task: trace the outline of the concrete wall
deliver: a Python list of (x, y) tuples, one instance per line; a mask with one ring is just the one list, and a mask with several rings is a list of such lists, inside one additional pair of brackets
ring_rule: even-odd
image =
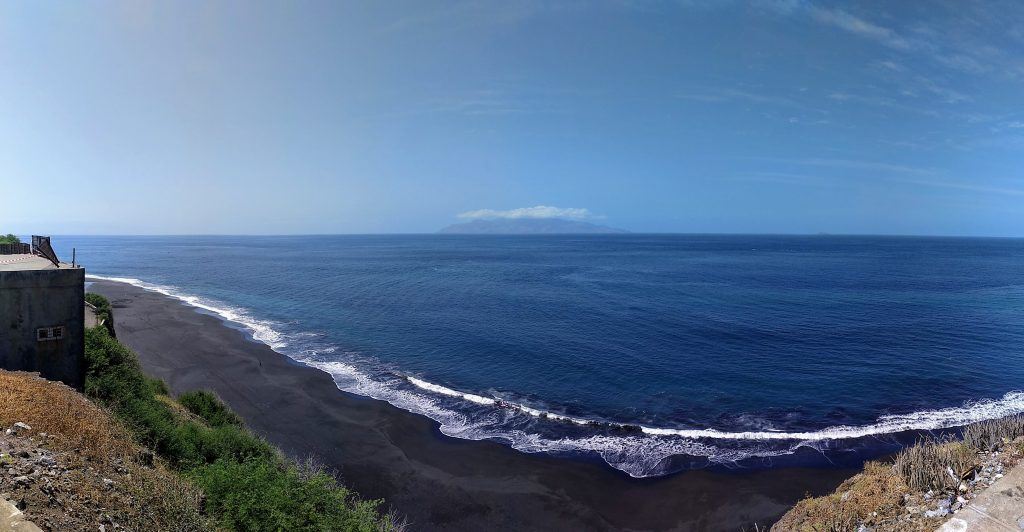
[[(59, 380), (80, 389), (84, 383), (84, 268), (63, 268), (42, 270), (0, 271), (0, 368), (11, 370), (37, 371), (46, 379)], [(64, 326), (64, 336), (60, 340), (38, 341), (37, 334), (38, 328)]]

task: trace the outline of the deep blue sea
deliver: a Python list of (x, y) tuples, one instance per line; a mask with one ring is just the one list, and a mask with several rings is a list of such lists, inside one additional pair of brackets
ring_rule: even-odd
[(236, 324), (285, 355), (333, 374), (340, 389), (384, 400), (439, 421), (443, 433), (461, 438), (500, 440), (519, 449), (598, 457), (635, 477), (706, 465), (783, 461), (788, 456), (817, 455), (829, 460), (850, 450), (886, 446), (899, 434), (955, 427), (970, 422), (1024, 411), (1024, 243), (1021, 239), (997, 239), (825, 236), (620, 235), (610, 236), (415, 236), (163, 237), (54, 237), (55, 248), (67, 260), (73, 246), (88, 274), (124, 280), (173, 295)]

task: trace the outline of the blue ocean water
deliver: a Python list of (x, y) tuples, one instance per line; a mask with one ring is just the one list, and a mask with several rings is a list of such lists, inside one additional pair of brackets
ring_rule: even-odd
[(633, 476), (648, 476), (705, 464), (776, 459), (808, 450), (840, 452), (911, 430), (934, 430), (1024, 411), (1024, 239), (911, 238), (907, 237), (666, 235), (534, 236), (411, 235), (407, 236), (169, 237), (54, 237), (58, 252), (69, 258), (72, 246), (90, 275), (121, 279), (173, 295), (232, 321), (284, 354), (332, 373), (341, 389), (378, 398), (438, 420), (446, 434), (471, 439), (494, 438), (522, 450), (595, 455)]

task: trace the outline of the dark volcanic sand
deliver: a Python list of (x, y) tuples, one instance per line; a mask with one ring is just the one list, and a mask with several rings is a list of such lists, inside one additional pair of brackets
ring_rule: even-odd
[(213, 390), (247, 421), (250, 427), (292, 456), (316, 458), (339, 473), (345, 483), (367, 498), (380, 498), (410, 520), (412, 530), (738, 530), (753, 523), (770, 524), (807, 493), (828, 493), (854, 472), (847, 470), (794, 468), (740, 472), (691, 471), (655, 479), (634, 479), (601, 463), (519, 452), (495, 442), (458, 440), (441, 435), (434, 421), (396, 408), (384, 402), (355, 396), (338, 390), (330, 375), (298, 364), (213, 317), (166, 296), (121, 283), (94, 282), (88, 290), (107, 296), (114, 306), (117, 337), (137, 353), (146, 372), (166, 381), (175, 394), (199, 388)]

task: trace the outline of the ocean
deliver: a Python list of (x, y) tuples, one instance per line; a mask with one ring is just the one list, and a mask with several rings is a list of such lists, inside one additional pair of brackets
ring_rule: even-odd
[(970, 422), (1024, 412), (1024, 240), (851, 236), (641, 235), (535, 236), (392, 235), (384, 236), (180, 236), (152, 237), (54, 236), (56, 251), (68, 261), (73, 247), (90, 277), (121, 280), (182, 299), (297, 361), (330, 372), (341, 390), (382, 400), (437, 420), (443, 433), (457, 438), (497, 440), (524, 451), (602, 460), (634, 477), (656, 476), (688, 468), (840, 463), (888, 452), (925, 432), (956, 428)]

